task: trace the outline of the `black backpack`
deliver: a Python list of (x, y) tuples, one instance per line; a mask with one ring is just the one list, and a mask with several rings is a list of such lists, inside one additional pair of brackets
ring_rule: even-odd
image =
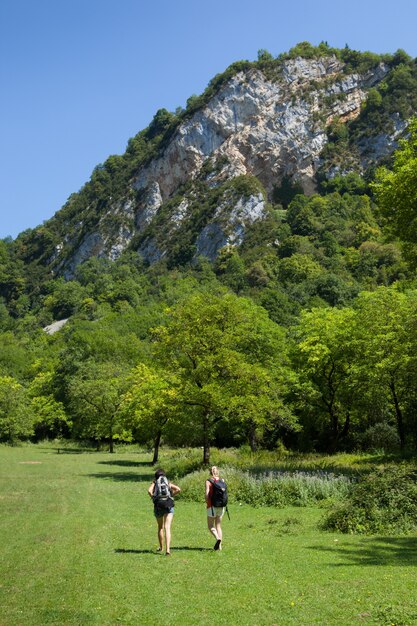
[(226, 482), (222, 479), (215, 480), (210, 477), (209, 481), (212, 485), (211, 503), (213, 507), (223, 507), (227, 506), (228, 502), (228, 495), (227, 486)]
[(166, 476), (160, 476), (155, 482), (154, 486), (153, 497), (153, 501), (156, 506), (160, 509), (170, 509), (174, 504), (174, 503)]

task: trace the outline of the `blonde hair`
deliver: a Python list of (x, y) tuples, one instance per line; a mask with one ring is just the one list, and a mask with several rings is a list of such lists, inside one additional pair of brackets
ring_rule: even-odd
[(219, 477), (219, 471), (217, 467), (218, 466), (212, 466), (210, 470), (212, 476), (215, 477)]

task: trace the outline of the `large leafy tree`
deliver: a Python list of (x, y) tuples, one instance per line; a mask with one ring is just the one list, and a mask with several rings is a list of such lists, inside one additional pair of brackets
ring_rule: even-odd
[(54, 374), (53, 369), (40, 372), (39, 370), (28, 386), (27, 391), (28, 404), (27, 409), (31, 414), (34, 422), (35, 434), (37, 438), (54, 437), (67, 433), (71, 423), (65, 411), (63, 403), (56, 400), (54, 396), (53, 382)]
[(154, 450), (153, 457), (153, 464), (157, 463), (159, 456), (159, 449), (163, 433), (168, 424), (179, 420), (179, 411), (181, 407), (177, 388), (178, 384), (175, 374), (168, 371), (163, 371), (151, 368), (141, 362), (134, 368), (128, 379), (129, 388), (124, 396), (120, 412), (125, 427), (133, 432), (134, 436), (145, 442), (152, 441)]
[(112, 362), (105, 362), (99, 363), (85, 362), (72, 379), (70, 384), (71, 402), (71, 407), (74, 417), (76, 433), (80, 436), (90, 437), (98, 441), (107, 440), (109, 445), (109, 451), (114, 453), (114, 440), (124, 434), (119, 410), (124, 394), (128, 388), (126, 372), (122, 366)]
[(210, 446), (216, 425), (221, 421), (236, 420), (253, 430), (253, 425), (261, 425), (272, 420), (286, 426), (293, 426), (295, 421), (282, 402), (289, 376), (283, 330), (269, 319), (265, 311), (249, 300), (232, 295), (209, 296), (201, 294), (170, 310), (167, 324), (156, 329), (154, 333), (154, 352), (161, 365), (177, 375), (178, 381), (178, 394), (184, 410), (184, 419), (188, 420), (193, 433), (199, 436), (203, 449), (203, 462), (208, 465), (210, 458)]
[(12, 443), (20, 439), (33, 435), (33, 421), (29, 412), (25, 410), (25, 392), (23, 387), (17, 380), (10, 376), (0, 376), (0, 439)]
[(355, 396), (355, 384), (354, 371), (355, 355), (353, 338), (355, 325), (355, 312), (348, 308), (344, 309), (320, 308), (307, 312), (303, 312), (296, 333), (297, 342), (294, 352), (294, 362), (300, 377), (295, 389), (295, 403), (311, 436), (316, 435), (330, 452), (335, 452), (349, 433), (354, 412)]
[(407, 430), (412, 428), (411, 424), (407, 425), (406, 416), (415, 414), (415, 400), (417, 393), (417, 296), (416, 292), (401, 293), (392, 288), (380, 287), (376, 292), (362, 293), (357, 301), (356, 360), (357, 376), (363, 396), (374, 405), (382, 408), (381, 413), (388, 419), (394, 419), (396, 425), (401, 447), (405, 447)]

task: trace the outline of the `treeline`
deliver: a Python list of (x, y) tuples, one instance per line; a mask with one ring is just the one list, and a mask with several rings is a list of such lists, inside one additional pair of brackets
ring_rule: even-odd
[[(162, 262), (146, 268), (137, 255), (129, 251), (114, 263), (93, 258), (78, 267), (75, 280), (51, 279), (40, 265), (25, 264), (19, 255), (20, 242), (0, 241), (0, 439), (12, 442), (25, 438), (68, 437), (109, 443), (111, 450), (116, 440), (154, 445), (156, 456), (160, 443), (202, 445), (205, 462), (209, 461), (210, 443), (226, 446), (249, 442), (253, 448), (258, 446), (327, 451), (378, 448), (393, 449), (417, 448), (417, 288), (413, 271), (416, 257), (417, 129), (415, 121), (410, 126), (410, 139), (403, 142), (390, 170), (380, 169), (371, 188), (376, 194), (378, 210), (370, 196), (354, 188), (308, 197), (298, 194), (281, 205), (271, 206), (268, 219), (253, 225), (240, 249), (225, 249), (212, 266), (206, 259), (170, 270)], [(69, 318), (67, 325), (50, 336), (42, 329), (53, 321)], [(352, 185), (352, 178), (338, 183)]]
[(202, 445), (208, 462), (210, 443), (225, 446), (249, 442), (252, 447), (285, 445), (291, 449), (328, 451), (379, 448), (391, 450), (417, 446), (417, 290), (400, 291), (394, 287), (381, 287), (372, 292), (361, 292), (353, 307), (324, 307), (303, 311), (297, 324), (285, 329), (271, 320), (264, 309), (220, 286), (212, 276), (198, 282), (194, 277), (179, 274), (160, 281), (157, 289), (166, 290), (164, 299), (152, 299), (147, 289), (147, 301), (132, 308), (127, 302), (113, 309), (107, 301), (94, 307), (88, 301), (63, 329), (50, 336), (40, 330), (1, 333), (0, 432), (3, 441), (15, 441), (22, 438), (68, 437), (109, 442), (111, 450), (115, 439), (155, 445), (156, 452), (162, 439), (171, 445)]

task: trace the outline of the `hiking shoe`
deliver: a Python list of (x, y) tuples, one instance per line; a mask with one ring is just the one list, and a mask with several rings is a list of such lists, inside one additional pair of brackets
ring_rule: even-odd
[(218, 539), (215, 544), (214, 546), (214, 550), (216, 550), (216, 551), (220, 549), (221, 544), (221, 540), (219, 539)]

